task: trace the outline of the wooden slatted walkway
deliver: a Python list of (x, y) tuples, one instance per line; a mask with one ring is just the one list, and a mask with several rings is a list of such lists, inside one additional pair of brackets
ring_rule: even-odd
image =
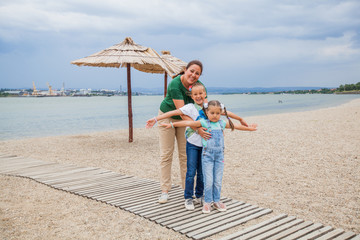
[[(273, 211), (242, 202), (227, 198), (222, 199), (227, 205), (228, 210), (224, 212), (213, 211), (205, 216), (198, 205), (194, 211), (187, 211), (184, 207), (183, 191), (179, 186), (173, 185), (170, 200), (165, 204), (159, 204), (157, 200), (161, 192), (159, 182), (123, 175), (99, 168), (84, 167), (48, 162), (32, 159), (0, 154), (0, 174), (29, 178), (54, 188), (102, 202), (136, 214), (194, 239), (202, 239), (269, 214)], [(228, 236), (222, 239), (344, 239), (359, 239), (359, 235), (319, 224), (299, 219), (282, 214), (274, 218), (260, 223)]]

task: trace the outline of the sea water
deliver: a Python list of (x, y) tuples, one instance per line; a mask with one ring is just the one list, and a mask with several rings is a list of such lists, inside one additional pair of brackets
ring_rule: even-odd
[[(18, 97), (0, 98), (0, 140), (4, 140), (35, 137), (77, 134), (101, 131), (108, 131), (128, 128), (128, 103), (127, 96), (115, 96), (111, 97)], [(360, 98), (360, 95), (329, 95), (317, 94), (295, 95), (288, 94), (276, 95), (250, 95), (244, 94), (222, 95), (211, 95), (210, 93), (208, 100), (216, 99), (224, 103), (227, 109), (244, 118), (251, 116), (310, 110), (340, 105), (353, 99)], [(163, 96), (132, 96), (133, 124), (134, 128), (144, 128), (147, 119), (157, 115)]]

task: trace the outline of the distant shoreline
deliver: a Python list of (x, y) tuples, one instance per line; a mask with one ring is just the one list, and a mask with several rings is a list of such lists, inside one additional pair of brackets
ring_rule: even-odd
[[(231, 92), (226, 93), (216, 92), (209, 92), (209, 94), (220, 95), (234, 95), (238, 94), (242, 95), (283, 95), (281, 94), (300, 95), (313, 94), (322, 95), (333, 95), (331, 94), (340, 95), (356, 95), (360, 94), (360, 91), (348, 91), (346, 92), (322, 93), (289, 93), (281, 92), (277, 93), (269, 92), (253, 92), (249, 93), (239, 92), (235, 92), (231, 93)], [(40, 98), (69, 97), (113, 97), (118, 96), (123, 97), (127, 97), (127, 95), (84, 95), (64, 96), (59, 96), (61, 95), (55, 96), (46, 95), (38, 96), (31, 96), (33, 95), (25, 96), (14, 95), (8, 94), (10, 95), (5, 95), (1, 94), (0, 97), (5, 98), (9, 97), (14, 98), (18, 97), (19, 98)], [(158, 94), (134, 93), (135, 94), (131, 96), (162, 96), (162, 94)]]
[[(341, 85), (338, 87), (270, 87), (254, 87), (250, 88), (240, 87), (207, 87), (207, 92), (210, 94), (280, 94), (284, 93), (291, 94), (305, 94), (309, 93), (314, 94), (318, 93), (323, 94), (342, 94), (343, 90), (347, 94), (360, 94), (360, 82), (359, 83)], [(64, 89), (58, 90), (49, 88), (49, 90), (39, 89), (38, 90), (30, 88), (0, 88), (0, 96), (16, 95), (33, 96), (66, 96), (85, 96), (92, 95), (111, 96), (115, 95), (122, 96), (127, 96), (127, 90), (124, 91), (120, 86), (120, 90), (118, 89)], [(156, 88), (146, 88), (134, 87), (132, 90), (132, 95), (164, 95), (164, 88), (160, 87)]]

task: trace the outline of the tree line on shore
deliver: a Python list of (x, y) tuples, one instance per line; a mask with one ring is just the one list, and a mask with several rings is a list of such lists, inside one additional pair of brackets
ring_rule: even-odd
[(355, 84), (350, 84), (340, 85), (338, 89), (340, 92), (347, 91), (360, 91), (360, 82), (359, 82)]
[(274, 92), (274, 94), (288, 93), (295, 94), (314, 94), (318, 93), (323, 94), (335, 94), (333, 93), (344, 94), (349, 93), (349, 94), (353, 93), (356, 94), (360, 94), (360, 82), (359, 82), (355, 84), (349, 84), (341, 85), (337, 88), (331, 88), (333, 89), (327, 88), (323, 88), (316, 90), (298, 90), (284, 91)]

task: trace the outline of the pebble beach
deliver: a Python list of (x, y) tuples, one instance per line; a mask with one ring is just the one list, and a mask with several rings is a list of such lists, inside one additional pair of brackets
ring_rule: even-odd
[[(309, 221), (317, 222), (360, 234), (360, 99), (356, 99), (339, 106), (310, 111), (248, 117), (242, 116), (248, 123), (258, 123), (258, 130), (254, 132), (225, 130), (225, 165), (222, 192), (223, 196), (274, 210), (271, 216), (283, 213)], [(25, 178), (0, 175), (0, 239), (189, 239), (185, 236), (118, 208), (55, 189)], [(98, 167), (127, 175), (159, 181), (159, 144), (157, 127), (150, 129), (134, 129), (134, 142), (128, 143), (128, 130), (118, 130), (109, 132), (0, 141), (0, 153), (48, 161), (87, 167)], [(173, 166), (173, 184), (180, 184), (179, 163), (175, 152)], [(215, 239), (228, 235), (256, 222), (256, 220), (210, 237)]]

